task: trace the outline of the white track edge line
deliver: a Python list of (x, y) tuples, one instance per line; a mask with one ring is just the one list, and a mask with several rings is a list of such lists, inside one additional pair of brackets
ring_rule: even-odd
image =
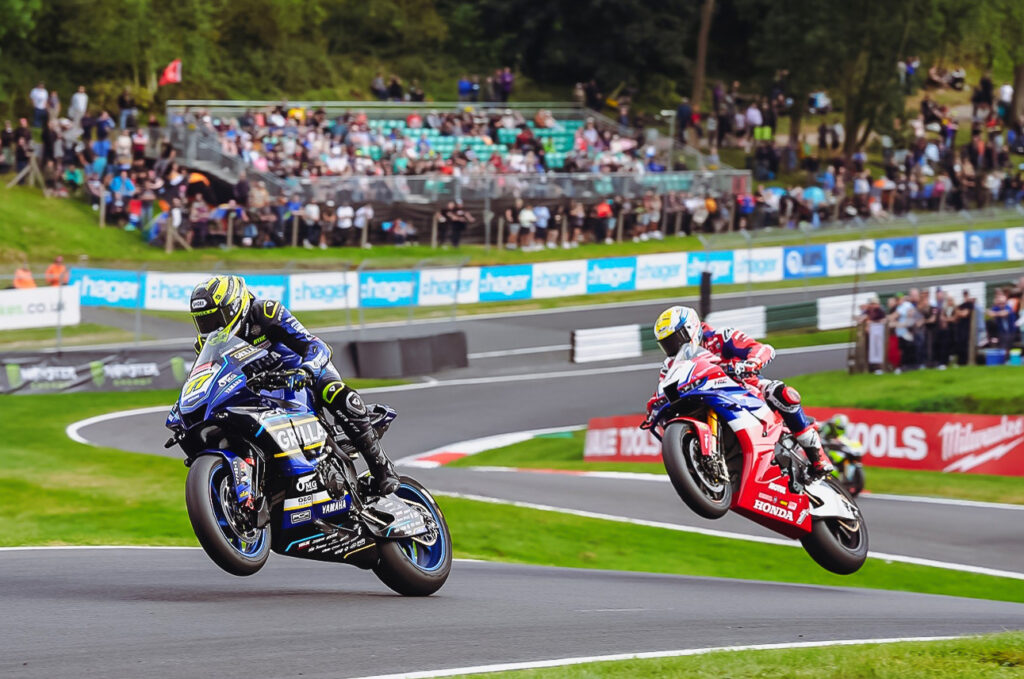
[(933, 642), (967, 638), (962, 636), (929, 636), (925, 637), (896, 637), (892, 638), (828, 640), (697, 648), (646, 652), (626, 653), (504, 663), (389, 674), (363, 676), (356, 679), (429, 679), (462, 675), (548, 668), (604, 662), (669, 658), (704, 655), (712, 653), (775, 650), (840, 646), (851, 646), (908, 642)]
[[(801, 547), (800, 543), (794, 540), (753, 535), (661, 522), (652, 521), (582, 510), (509, 500), (472, 494), (450, 493), (435, 491), (435, 495), (506, 505), (596, 519), (670, 530), (678, 532), (691, 533), (736, 540), (793, 547)], [(904, 563), (989, 576), (1006, 578), (1024, 581), (1024, 573), (990, 568), (880, 552), (869, 551), (868, 557), (885, 561)]]

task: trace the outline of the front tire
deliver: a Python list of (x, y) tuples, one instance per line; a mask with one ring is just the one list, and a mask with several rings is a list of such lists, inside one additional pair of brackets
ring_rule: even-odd
[(850, 478), (846, 485), (847, 488), (851, 495), (855, 497), (859, 495), (863, 490), (865, 486), (865, 475), (863, 466), (856, 462), (852, 467)]
[[(825, 569), (837, 574), (844, 575), (852, 574), (861, 568), (868, 555), (868, 533), (866, 524), (858, 508), (858, 519), (854, 521), (837, 518), (814, 518), (811, 533), (801, 538), (801, 543), (812, 559)], [(841, 484), (830, 479), (826, 481), (831, 488), (845, 496), (847, 500), (856, 506), (852, 497)]]
[(396, 592), (405, 596), (428, 596), (439, 590), (445, 583), (450, 573), (452, 560), (451, 537), (446, 521), (438, 505), (429, 492), (411, 477), (401, 476), (401, 485), (395, 494), (408, 504), (414, 505), (427, 515), (437, 529), (426, 536), (431, 544), (424, 544), (423, 536), (418, 540), (411, 538), (378, 542), (379, 563), (374, 567), (374, 572), (383, 583)]
[(186, 508), (194, 531), (205, 552), (216, 564), (229, 573), (239, 576), (252, 575), (261, 569), (269, 557), (271, 544), (269, 526), (259, 529), (246, 529), (239, 521), (229, 465), (224, 458), (217, 455), (203, 455), (194, 461), (190, 467), (186, 482)]
[(731, 506), (733, 491), (732, 484), (722, 477), (708, 464), (712, 459), (702, 455), (700, 442), (691, 426), (681, 423), (672, 423), (664, 431), (662, 447), (663, 461), (672, 484), (680, 497), (697, 515), (710, 519), (717, 519), (725, 515)]

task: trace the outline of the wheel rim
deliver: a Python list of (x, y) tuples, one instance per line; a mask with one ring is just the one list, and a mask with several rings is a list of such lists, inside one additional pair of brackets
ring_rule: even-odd
[(420, 490), (409, 484), (403, 483), (396, 492), (399, 498), (420, 512), (429, 528), (426, 534), (396, 541), (405, 557), (418, 569), (425, 572), (437, 571), (446, 561), (449, 548), (442, 525), (443, 520), (431, 502)]
[(686, 446), (685, 455), (689, 469), (700, 485), (702, 493), (712, 500), (718, 502), (723, 499), (725, 491), (725, 482), (719, 478), (717, 472), (712, 468), (716, 461), (714, 456), (703, 456), (699, 442), (695, 437), (689, 436), (686, 440)]
[(223, 536), (233, 550), (245, 557), (254, 557), (262, 551), (266, 543), (266, 530), (247, 527), (238, 512), (231, 483), (231, 476), (227, 472), (224, 462), (220, 461), (211, 470), (209, 482), (210, 500), (215, 516)]

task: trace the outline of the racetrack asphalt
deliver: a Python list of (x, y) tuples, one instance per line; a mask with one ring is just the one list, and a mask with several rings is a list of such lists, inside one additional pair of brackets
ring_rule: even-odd
[(432, 598), (406, 599), (390, 592), (369, 571), (274, 556), (258, 575), (242, 579), (220, 572), (200, 550), (82, 550), (0, 551), (0, 591), (2, 598), (0, 676), (13, 679), (43, 678), (196, 677), (251, 672), (261, 677), (342, 678), (493, 663), (712, 646), (825, 640), (977, 634), (1024, 627), (1024, 605), (909, 593), (592, 570), (564, 569), (506, 564), (455, 562), (449, 583)]

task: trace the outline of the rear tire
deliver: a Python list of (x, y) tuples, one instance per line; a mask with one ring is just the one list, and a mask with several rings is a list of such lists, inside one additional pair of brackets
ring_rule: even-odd
[(401, 484), (396, 494), (407, 503), (418, 505), (431, 515), (437, 527), (437, 535), (432, 545), (426, 547), (411, 538), (378, 542), (379, 563), (373, 568), (374, 572), (383, 583), (396, 592), (405, 596), (427, 596), (433, 594), (444, 585), (450, 573), (452, 560), (451, 537), (445, 518), (430, 493), (420, 484), (410, 477), (401, 476)]
[[(868, 531), (862, 515), (855, 522), (837, 518), (814, 518), (811, 533), (801, 538), (801, 543), (812, 559), (825, 569), (837, 574), (844, 575), (852, 574), (861, 568), (868, 554)], [(840, 483), (830, 479), (826, 481), (830, 487), (844, 495), (849, 501), (855, 505), (852, 497)]]
[(717, 519), (725, 515), (729, 510), (732, 502), (733, 488), (730, 482), (719, 478), (702, 464), (703, 458), (699, 441), (691, 426), (681, 423), (672, 423), (664, 431), (662, 447), (663, 462), (671, 482), (680, 498), (698, 515), (710, 519)]
[[(230, 469), (225, 459), (217, 455), (203, 455), (196, 459), (190, 467), (186, 482), (185, 496), (187, 512), (195, 534), (207, 555), (226, 572), (239, 576), (252, 575), (261, 569), (269, 557), (271, 544), (269, 526), (249, 532), (240, 532), (234, 527), (224, 507), (234, 502)], [(231, 493), (226, 499), (224, 493)]]

